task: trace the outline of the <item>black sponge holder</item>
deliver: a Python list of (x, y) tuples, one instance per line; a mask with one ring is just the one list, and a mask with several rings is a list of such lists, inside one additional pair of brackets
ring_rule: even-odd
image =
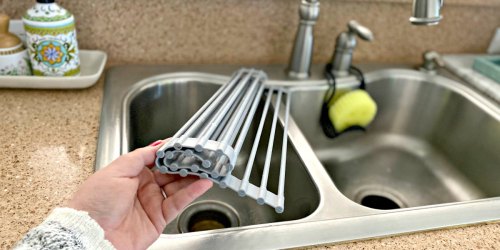
[[(360, 126), (352, 126), (348, 128), (341, 132), (338, 132), (333, 125), (332, 121), (330, 121), (329, 114), (329, 108), (328, 106), (334, 97), (336, 92), (336, 80), (335, 76), (332, 72), (332, 64), (330, 63), (325, 66), (325, 70), (324, 72), (329, 88), (326, 92), (324, 98), (324, 102), (322, 105), (320, 119), (320, 123), (325, 135), (330, 138), (334, 138), (340, 136), (340, 135), (350, 131), (366, 131), (364, 127)], [(363, 74), (361, 70), (354, 66), (350, 66), (349, 73), (356, 76), (356, 77), (360, 82), (359, 89), (366, 89), (365, 79)]]

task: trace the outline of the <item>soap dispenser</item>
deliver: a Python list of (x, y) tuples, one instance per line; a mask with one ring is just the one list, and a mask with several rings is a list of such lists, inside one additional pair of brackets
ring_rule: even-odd
[(27, 37), (26, 41), (34, 75), (45, 76), (76, 76), (80, 74), (80, 61), (74, 17), (70, 12), (60, 6), (53, 0), (37, 0), (35, 5), (29, 9), (23, 17), (23, 22)]
[(4, 14), (0, 14), (0, 75), (16, 76), (17, 75), (31, 75), (31, 71), (27, 52), (23, 45), (21, 40), (17, 36), (13, 34), (8, 32), (9, 24), (10, 20), (8, 16)]

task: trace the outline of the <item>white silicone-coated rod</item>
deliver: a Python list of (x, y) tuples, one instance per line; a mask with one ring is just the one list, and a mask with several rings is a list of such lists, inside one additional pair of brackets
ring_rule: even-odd
[(195, 148), (196, 151), (201, 152), (205, 144), (213, 133), (230, 108), (234, 103), (238, 96), (242, 95), (242, 91), (246, 85), (245, 83), (247, 82), (254, 70), (252, 68), (247, 74), (240, 82), (233, 92), (229, 96), (227, 100), (223, 103), (221, 107), (203, 129), (199, 136), (200, 136), (198, 140), (197, 144)]
[(177, 147), (185, 141), (192, 134), (200, 129), (201, 126), (205, 125), (206, 121), (223, 100), (227, 93), (231, 91), (241, 77), (241, 75), (245, 73), (246, 70), (241, 70), (228, 82), (230, 83), (224, 84), (228, 86), (224, 89), (211, 104), (204, 111), (203, 110), (199, 116), (194, 118), (192, 123), (187, 126), (186, 131), (181, 134), (179, 139), (175, 142), (174, 147), (177, 146)]
[[(221, 121), (219, 125), (214, 132), (209, 138), (211, 140), (215, 140), (220, 141), (220, 137), (227, 132), (228, 127), (227, 124), (230, 124), (233, 119), (234, 119), (234, 115), (239, 106), (240, 105), (232, 105), (224, 117)], [(237, 97), (236, 103), (240, 103), (242, 98), (243, 98), (243, 94)]]
[(242, 147), (247, 134), (251, 124), (252, 124), (253, 118), (260, 102), (260, 99), (263, 93), (265, 88), (265, 86), (263, 83), (260, 87), (254, 100), (251, 108), (239, 136), (234, 151), (236, 155), (238, 155)]
[[(258, 84), (259, 88), (256, 89), (254, 95), (253, 93), (253, 98), (247, 105), (249, 106), (245, 109), (245, 113), (241, 118), (237, 126), (238, 130), (241, 130), (243, 122), (245, 121), (245, 117), (250, 117), (251, 121), (252, 120), (255, 113), (256, 112), (254, 112), (250, 114), (252, 105), (255, 99), (257, 99), (257, 101), (260, 101), (261, 93), (261, 88), (264, 84), (265, 80), (266, 82), (267, 77), (264, 72), (260, 72), (262, 77), (262, 78), (259, 79), (259, 83)], [(234, 133), (229, 142), (232, 146), (238, 134)], [(240, 135), (241, 133), (243, 131), (240, 131)], [(245, 131), (245, 137), (246, 135), (246, 131)]]
[(270, 104), (274, 89), (273, 87), (269, 87), (268, 93), (262, 114), (258, 129), (256, 135), (249, 158), (245, 171), (244, 176), (240, 185), (238, 192), (239, 195), (242, 196), (246, 195), (246, 192), (248, 187), (250, 175), (252, 170), (255, 157), (257, 151), (265, 121)]
[(249, 105), (254, 98), (260, 80), (256, 77), (251, 84), (250, 88), (247, 92), (238, 109), (233, 117), (234, 117), (229, 125), (228, 130), (226, 130), (222, 137), (220, 141), (221, 141), (223, 145), (227, 145), (232, 144), (231, 139), (236, 137), (243, 120), (243, 118), (246, 114), (249, 108)]
[(283, 93), (282, 89), (280, 89), (277, 94), (275, 105), (275, 109), (272, 122), (272, 125), (269, 138), (267, 151), (262, 176), (257, 202), (262, 205), (264, 205), (267, 192), (267, 185), (270, 168), (270, 165), (272, 157), (272, 153), (277, 122), (279, 114), (279, 110), (281, 102), (281, 98)]
[[(157, 154), (164, 154), (164, 150), (169, 147), (173, 146), (173, 145), (177, 140), (201, 115), (215, 100), (219, 98), (219, 96), (223, 95), (223, 92), (227, 91), (227, 89), (231, 87), (230, 84), (223, 84), (217, 91), (195, 114), (172, 136), (170, 140), (161, 147), (157, 152)], [(241, 74), (241, 72), (237, 71), (239, 72), (234, 73), (232, 78), (234, 78)]]
[(275, 209), (277, 213), (282, 213), (284, 210), (284, 192), (285, 182), (286, 160), (287, 151), (288, 135), (288, 126), (290, 111), (290, 107), (291, 97), (289, 91), (286, 95), (286, 101), (284, 122), (283, 131), (284, 129), (283, 135), (283, 139), (281, 159), (280, 166), (279, 178), (278, 191), (278, 200), (277, 205)]

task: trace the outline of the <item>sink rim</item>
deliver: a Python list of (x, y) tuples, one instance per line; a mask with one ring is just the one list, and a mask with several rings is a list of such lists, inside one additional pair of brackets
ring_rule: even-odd
[[(306, 139), (302, 133), (291, 136), (289, 131), (290, 140), (293, 145), (304, 145), (303, 149), (315, 156), (305, 166), (317, 188), (320, 198), (318, 208), (311, 215), (297, 220), (254, 225), (210, 231), (176, 235), (164, 235), (153, 245), (151, 249), (167, 247), (185, 248), (192, 245), (194, 241), (204, 247), (213, 248), (236, 244), (242, 248), (256, 248), (255, 239), (259, 239), (260, 246), (267, 248), (280, 248), (327, 243), (390, 235), (468, 224), (500, 220), (500, 197), (400, 209), (389, 211), (383, 211), (364, 207), (350, 200), (338, 191), (314, 153)], [(228, 79), (227, 72), (240, 67), (234, 65), (230, 67), (222, 65), (220, 67), (190, 66), (150, 66), (128, 73), (137, 76), (127, 78), (119, 84), (111, 84), (117, 75), (130, 70), (129, 66), (112, 69), (106, 78), (105, 95), (111, 94), (111, 98), (103, 98), (103, 105), (96, 163), (96, 169), (100, 169), (122, 152), (122, 147), (113, 147), (113, 145), (121, 145), (120, 133), (106, 131), (115, 126), (104, 121), (119, 118), (124, 101), (119, 101), (119, 107), (112, 105), (114, 99), (122, 99), (126, 95), (131, 93), (131, 88), (147, 77), (152, 75), (158, 77), (168, 75), (173, 76), (172, 72), (185, 74), (208, 75)], [(439, 76), (428, 76), (416, 71), (395, 69), (366, 73), (367, 82), (371, 82), (378, 78), (383, 78), (384, 74), (402, 75), (402, 77), (413, 77), (418, 80), (425, 79), (452, 86), (453, 90), (466, 95), (485, 112), (490, 112), (495, 118), (500, 119), (500, 108), (480, 94), (471, 89), (452, 80)], [(282, 79), (271, 80), (270, 83), (283, 84), (302, 84), (290, 90), (299, 91), (302, 87), (326, 89), (326, 81), (321, 79), (322, 66), (313, 66), (316, 77), (307, 81), (293, 82)], [(353, 209), (360, 213), (356, 216), (338, 218), (326, 217), (328, 208), (341, 205), (347, 211)], [(325, 199), (325, 190), (321, 186), (332, 188), (340, 193), (339, 200)], [(355, 86), (355, 81), (347, 79), (339, 82), (339, 87)], [(282, 71), (282, 66), (257, 66), (265, 70)], [(396, 223), (388, 229), (375, 228), (370, 224), (381, 225)], [(290, 121), (290, 130), (300, 130), (292, 119)], [(278, 233), (287, 237), (286, 241), (276, 241)], [(397, 223), (404, 219), (416, 222), (404, 224)], [(104, 133), (110, 134), (109, 138), (102, 138)], [(474, 210), (482, 213), (463, 213)], [(304, 232), (315, 232), (307, 234), (304, 238)], [(248, 246), (241, 242), (251, 242)]]

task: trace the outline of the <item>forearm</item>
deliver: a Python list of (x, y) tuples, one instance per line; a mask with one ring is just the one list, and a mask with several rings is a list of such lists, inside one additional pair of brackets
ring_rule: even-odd
[(56, 208), (48, 217), (47, 219), (38, 226), (29, 231), (18, 244), (15, 248), (16, 250), (33, 249), (115, 249), (111, 243), (105, 239), (104, 230), (99, 226), (97, 222), (90, 217), (87, 212), (79, 211), (69, 208)]

